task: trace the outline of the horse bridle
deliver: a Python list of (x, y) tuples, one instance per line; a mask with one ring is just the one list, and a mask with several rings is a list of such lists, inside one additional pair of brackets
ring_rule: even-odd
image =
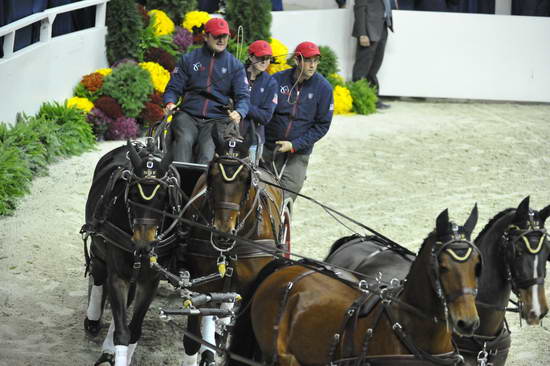
[[(543, 227), (541, 228), (535, 221), (531, 210), (529, 214), (528, 229), (522, 229), (515, 225), (511, 225), (503, 232), (503, 246), (507, 279), (511, 284), (513, 292), (517, 295), (520, 289), (525, 289), (531, 286), (544, 284), (546, 273), (545, 269), (542, 276), (526, 279), (520, 279), (512, 273), (514, 259), (521, 255), (516, 249), (516, 244), (519, 240), (524, 243), (527, 252), (536, 256), (543, 249), (547, 236), (547, 230)], [(528, 236), (537, 233), (541, 235), (537, 244), (534, 248), (529, 240)]]
[[(452, 303), (459, 297), (467, 295), (471, 295), (475, 298), (477, 296), (478, 288), (461, 288), (460, 290), (450, 294), (446, 294), (441, 283), (439, 258), (444, 252), (450, 255), (453, 260), (460, 263), (468, 261), (473, 253), (477, 252), (480, 256), (482, 262), (483, 260), (479, 248), (472, 242), (466, 238), (464, 234), (459, 232), (459, 227), (455, 224), (451, 222), (451, 239), (444, 243), (437, 241), (432, 247), (431, 260), (432, 278), (432, 282), (436, 293), (443, 305), (445, 314), (445, 319), (448, 320), (448, 304)], [(464, 250), (465, 254), (459, 254), (456, 250)]]
[[(154, 199), (158, 193), (160, 189), (166, 189), (168, 194), (168, 207), (173, 214), (177, 214), (181, 208), (182, 200), (182, 193), (179, 184), (180, 179), (179, 174), (176, 169), (171, 166), (164, 176), (159, 178), (152, 174), (147, 174), (143, 177), (137, 176), (133, 170), (126, 170), (122, 172), (122, 179), (127, 181), (124, 194), (124, 201), (127, 208), (127, 212), (130, 228), (137, 224), (146, 225), (152, 225), (158, 228), (163, 226), (158, 218), (138, 218), (134, 217), (131, 207), (137, 204), (128, 197), (130, 188), (136, 186), (141, 197), (145, 201), (150, 201)], [(170, 233), (177, 224), (177, 219), (165, 230), (161, 233), (157, 235), (159, 241)], [(144, 193), (142, 185), (155, 185), (151, 194), (147, 195)]]
[[(224, 209), (234, 211), (240, 213), (241, 208), (248, 199), (248, 196), (251, 186), (258, 188), (259, 180), (258, 173), (254, 165), (247, 159), (243, 159), (236, 157), (227, 155), (225, 156), (217, 156), (212, 162), (212, 164), (217, 164), (222, 176), (223, 180), (228, 183), (234, 181), (245, 166), (250, 172), (250, 176), (249, 183), (245, 185), (241, 201), (239, 204), (232, 202), (222, 201), (212, 204), (213, 195), (210, 191), (210, 183), (208, 186), (208, 199), (213, 207), (216, 209)], [(253, 204), (242, 220), (239, 220), (240, 215), (237, 218), (237, 224), (233, 235), (237, 234), (241, 231), (250, 215), (256, 210), (260, 198), (261, 190), (256, 188), (256, 192)], [(220, 248), (213, 239), (214, 232), (211, 232), (211, 243), (215, 249), (221, 252), (226, 252), (234, 248), (236, 242), (234, 239), (227, 248)], [(228, 175), (224, 164), (224, 160), (227, 165), (238, 165), (235, 171), (232, 175)]]

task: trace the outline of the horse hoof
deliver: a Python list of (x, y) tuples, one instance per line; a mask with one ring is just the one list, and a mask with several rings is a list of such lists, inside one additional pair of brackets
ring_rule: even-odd
[(98, 335), (100, 331), (101, 327), (101, 325), (100, 320), (90, 320), (86, 317), (84, 321), (84, 327), (86, 331), (89, 335), (94, 337)]
[(114, 354), (108, 353), (102, 353), (102, 354), (99, 359), (98, 359), (94, 365), (95, 366), (114, 366), (115, 363), (114, 356), (115, 358)]

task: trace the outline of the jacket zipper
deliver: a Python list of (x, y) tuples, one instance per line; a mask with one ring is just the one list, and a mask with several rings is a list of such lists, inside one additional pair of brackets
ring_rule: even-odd
[(300, 87), (298, 90), (297, 88), (297, 96), (295, 104), (294, 103), (290, 121), (285, 132), (284, 138), (288, 137), (290, 131), (293, 124), (293, 120), (295, 119), (298, 105), (300, 97), (300, 93), (301, 89)]
[[(208, 76), (207, 81), (207, 92), (211, 93), (210, 92), (211, 88), (210, 82), (211, 78), (211, 75), (215, 61), (215, 54), (214, 52), (210, 61)], [(204, 102), (202, 114), (205, 119), (207, 115), (207, 113), (208, 99), (206, 97)]]

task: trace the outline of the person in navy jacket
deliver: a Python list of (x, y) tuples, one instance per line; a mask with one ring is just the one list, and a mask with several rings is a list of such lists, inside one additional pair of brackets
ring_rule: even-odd
[(278, 85), (274, 78), (266, 72), (270, 64), (272, 57), (272, 50), (270, 44), (263, 40), (258, 40), (250, 44), (248, 51), (249, 57), (246, 64), (246, 69), (251, 93), (250, 108), (247, 117), (241, 125), (241, 134), (252, 141), (249, 152), (250, 160), (256, 163), (261, 154), (262, 149), (265, 138), (264, 126), (270, 121), (278, 101)]
[[(285, 188), (299, 193), (305, 180), (308, 163), (314, 144), (328, 132), (332, 119), (334, 106), (332, 88), (329, 82), (320, 74), (316, 72), (321, 56), (318, 46), (312, 42), (302, 42), (296, 48), (293, 56), (294, 68), (279, 72), (273, 75), (279, 85), (278, 96), (278, 103), (272, 119), (266, 126), (265, 134), (266, 140), (263, 155), (264, 160), (277, 176), (281, 173), (281, 185)], [(296, 194), (286, 193), (292, 200), (296, 200)], [(273, 163), (273, 152), (276, 147), (278, 152)]]
[(250, 101), (249, 89), (246, 75), (243, 64), (226, 50), (229, 36), (229, 26), (223, 18), (212, 18), (205, 25), (205, 43), (203, 47), (182, 56), (173, 72), (164, 94), (164, 101), (167, 111), (175, 108), (179, 98), (184, 97), (180, 107), (181, 112), (176, 113), (172, 125), (173, 140), (169, 149), (174, 161), (193, 162), (193, 145), (198, 142), (198, 155), (195, 162), (203, 164), (208, 163), (214, 155), (215, 147), (211, 136), (212, 122), (228, 117), (238, 124), (248, 113)]

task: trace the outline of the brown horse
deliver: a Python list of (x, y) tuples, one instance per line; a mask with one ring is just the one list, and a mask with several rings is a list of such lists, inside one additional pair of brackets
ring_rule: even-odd
[[(189, 210), (186, 217), (199, 221), (205, 220), (216, 230), (241, 237), (256, 243), (259, 246), (249, 246), (202, 229), (193, 229), (187, 242), (186, 258), (188, 270), (193, 278), (218, 272), (220, 276), (217, 280), (202, 286), (196, 290), (203, 292), (231, 291), (243, 293), (264, 266), (274, 258), (272, 254), (262, 250), (262, 246), (274, 252), (277, 248), (288, 250), (289, 241), (285, 234), (289, 228), (288, 211), (283, 208), (283, 191), (264, 182), (277, 183), (273, 175), (252, 163), (246, 156), (248, 147), (232, 139), (226, 143), (217, 141), (216, 148), (217, 154), (209, 164), (206, 174), (199, 178), (192, 194), (191, 199), (200, 212)], [(202, 337), (214, 344), (212, 317), (203, 317), (202, 322)], [(198, 345), (185, 337), (184, 343), (187, 356), (196, 353)], [(203, 347), (201, 363), (211, 363), (214, 355)], [(194, 333), (198, 333), (198, 317), (189, 318), (189, 327)]]
[[(326, 273), (299, 265), (283, 267), (273, 272), (278, 267), (270, 264), (258, 277), (258, 281), (263, 279), (252, 298), (250, 310), (237, 320), (231, 350), (245, 357), (251, 357), (260, 349), (263, 360), (284, 365), (321, 365), (368, 361), (370, 365), (388, 365), (401, 362), (411, 365), (439, 364), (450, 365), (460, 362), (462, 358), (456, 354), (451, 339), (452, 330), (470, 336), (479, 324), (475, 303), (478, 276), (481, 270), (481, 258), (476, 246), (468, 240), (477, 220), (477, 211), (475, 208), (463, 228), (449, 222), (447, 209), (436, 219), (436, 230), (426, 238), (402, 287), (397, 288), (381, 286), (379, 291), (372, 283), (368, 288), (380, 295), (373, 295), (365, 291), (365, 282), (345, 282)], [(258, 347), (246, 337), (252, 333)]]
[(516, 209), (506, 209), (492, 218), (475, 240), (484, 258), (484, 270), (479, 280), (479, 290), (477, 304), (480, 321), (480, 326), (472, 337), (455, 337), (456, 342), (468, 365), (478, 365), (478, 358), (496, 366), (505, 365), (511, 341), (510, 333), (505, 323), (505, 310), (510, 299), (511, 291), (515, 293), (519, 301), (520, 317), (531, 325), (538, 324), (548, 311), (548, 305), (544, 289), (544, 281), (546, 274), (546, 264), (550, 251), (550, 246), (544, 225), (550, 213), (550, 205), (538, 212), (529, 208), (529, 197), (526, 197)]

